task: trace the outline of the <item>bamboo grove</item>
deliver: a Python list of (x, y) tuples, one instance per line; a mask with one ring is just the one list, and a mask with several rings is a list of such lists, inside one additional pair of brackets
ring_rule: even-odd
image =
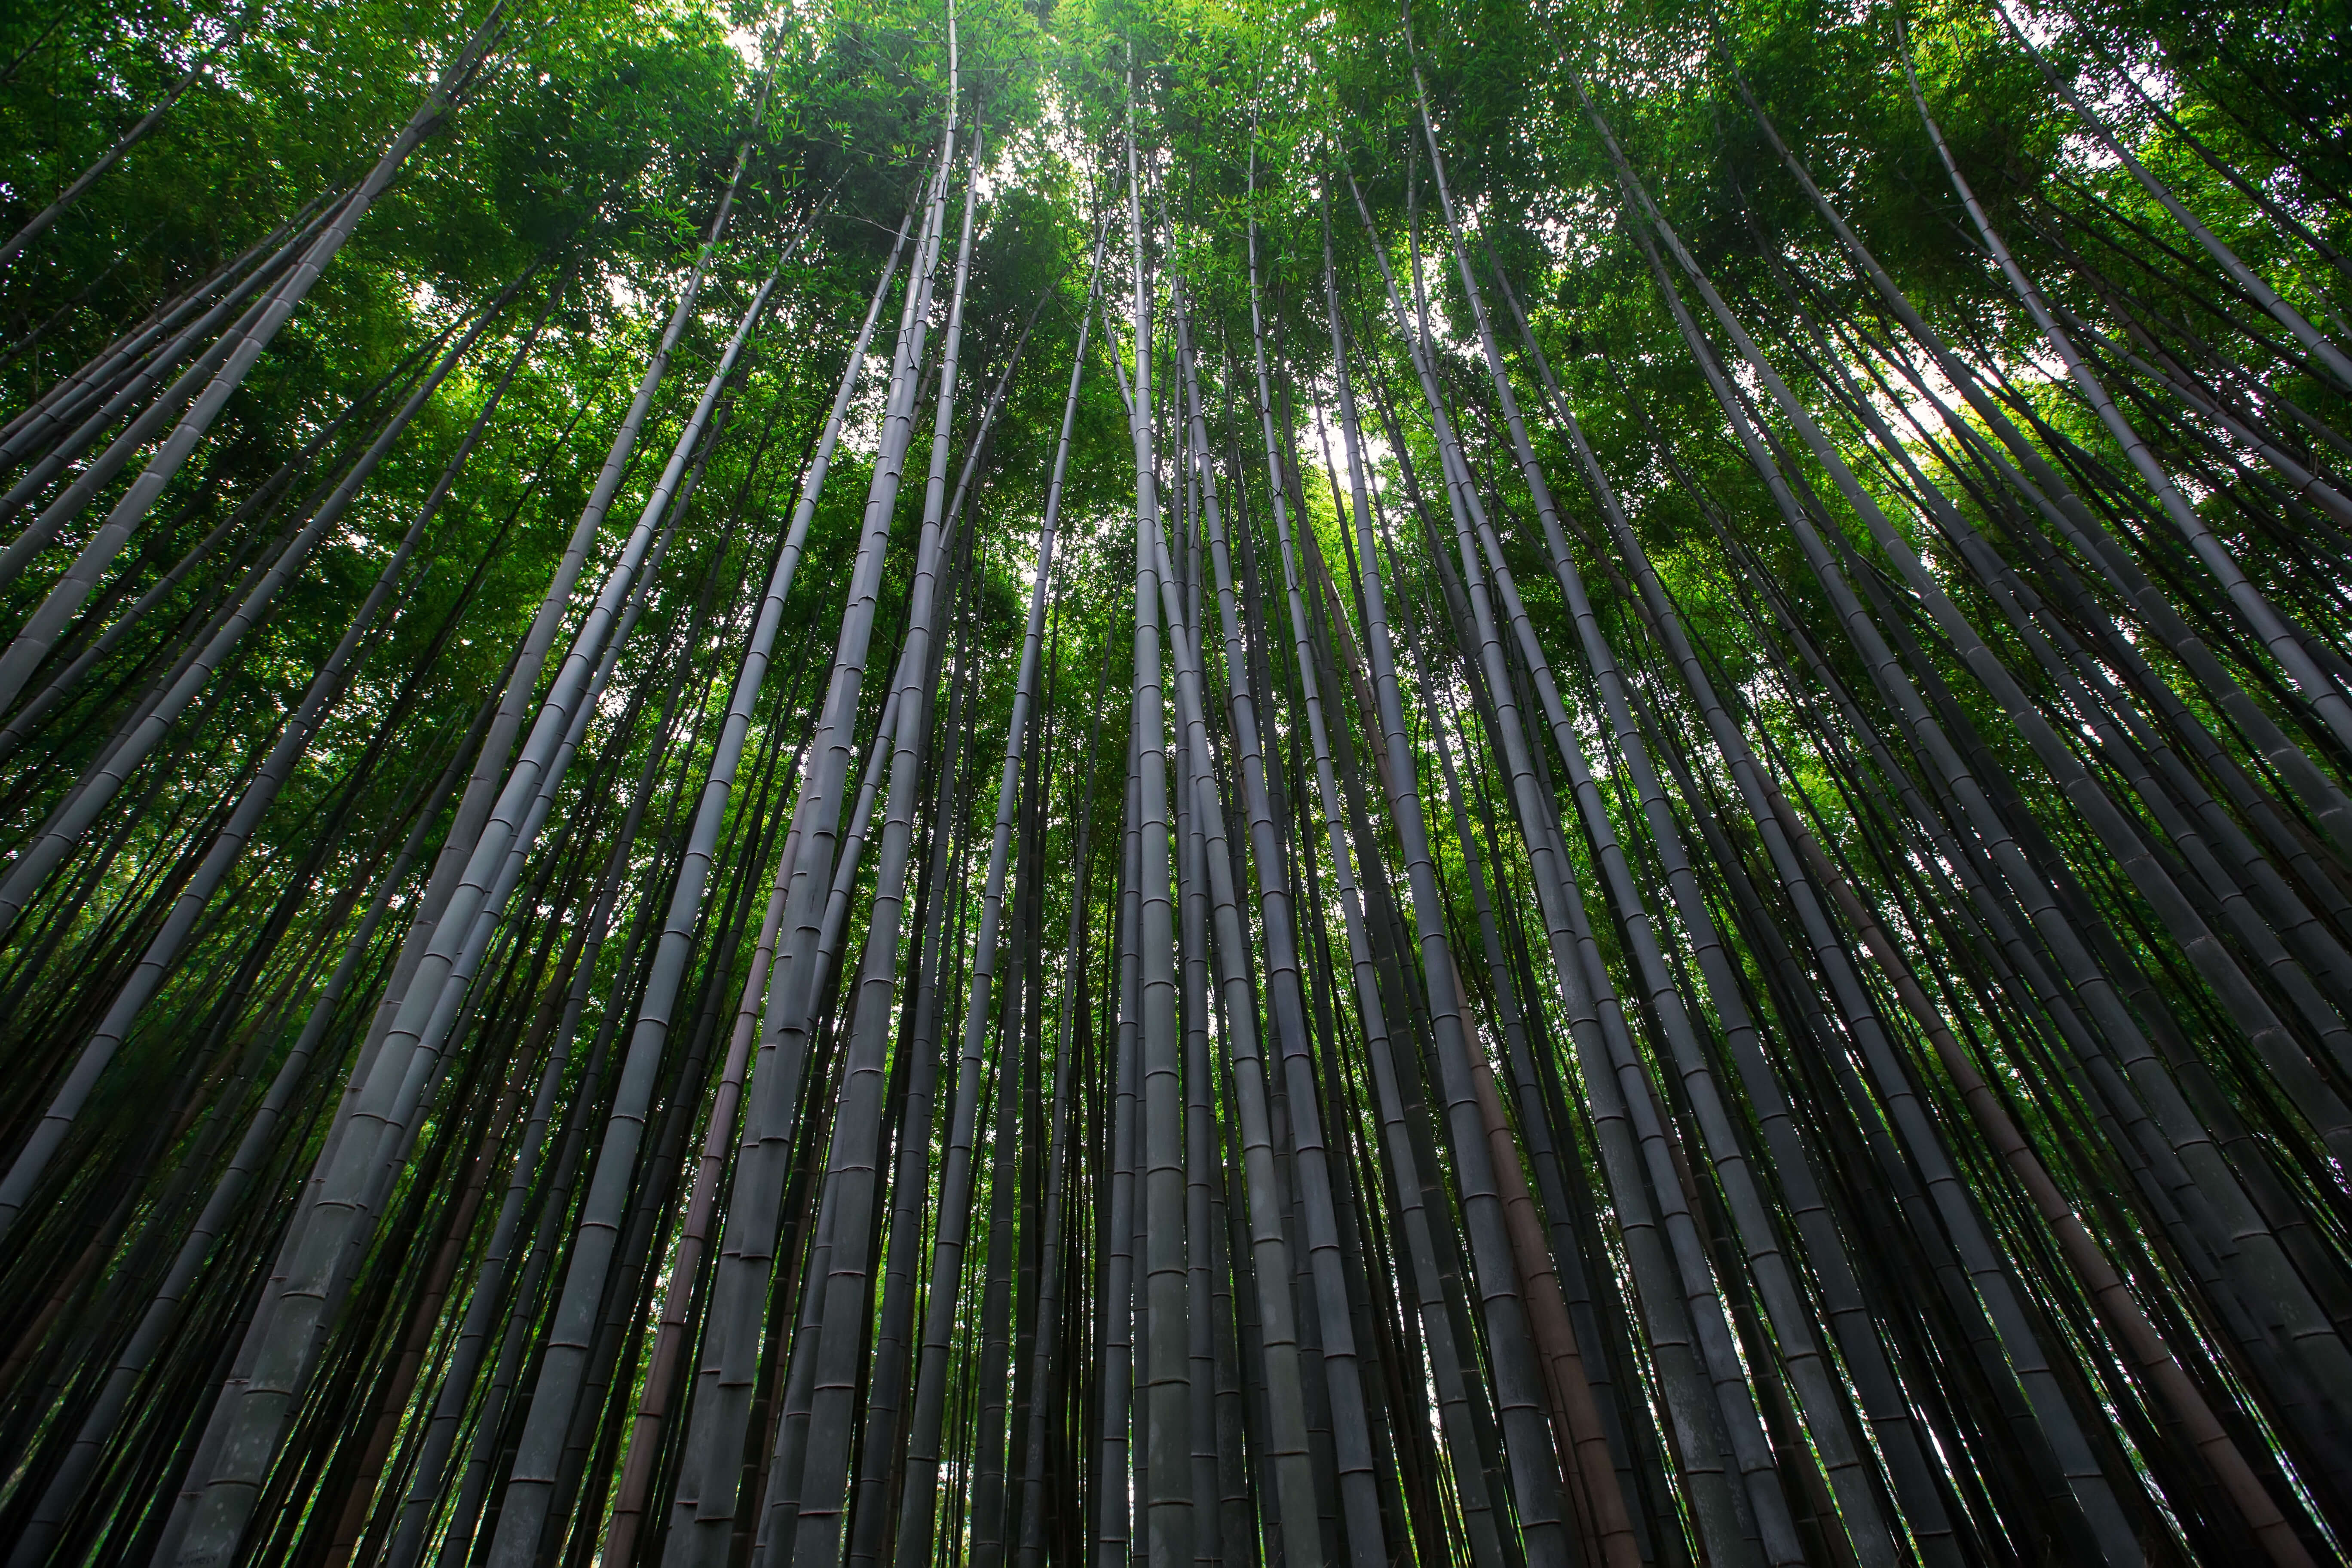
[(1967, 0), (1647, 7), (1576, 0), (739, 5), (55, 0), (0, 30), (0, 1548), (9, 1563), (637, 1566), (1436, 1563), (1468, 1568), (2331, 1562), (2352, 1543), (2352, 82), (2340, 10)]

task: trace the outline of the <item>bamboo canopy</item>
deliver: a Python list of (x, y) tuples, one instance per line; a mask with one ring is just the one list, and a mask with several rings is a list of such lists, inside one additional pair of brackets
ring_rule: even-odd
[(1575, 0), (733, 3), (696, 0), (56, 0), (0, 17), (0, 1546), (7, 1563), (423, 1568), (1869, 1568), (2344, 1561), (2352, 1555), (2352, 68), (2328, 7), (1936, 0), (1643, 10)]

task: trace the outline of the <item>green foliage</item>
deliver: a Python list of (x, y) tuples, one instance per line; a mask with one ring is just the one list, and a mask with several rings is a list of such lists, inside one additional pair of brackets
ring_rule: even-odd
[[(955, 425), (933, 433), (927, 379), (879, 589), (857, 743), (871, 735), (914, 572), (919, 498), (937, 437), (952, 487), (971, 461), (966, 525), (977, 589), (957, 604), (971, 690), (960, 740), (972, 778), (991, 774), (1012, 705), (1015, 648), (1074, 360), (1080, 382), (1062, 512), (1050, 680), (1063, 737), (1107, 668), (1107, 719), (1045, 762), (1045, 909), (1076, 898), (1074, 820), (1089, 790), (1116, 798), (1128, 723), (1122, 668), (1135, 609), (1130, 127), (1167, 506), (1185, 506), (1167, 331), (1181, 279), (1232, 514), (1247, 512), (1271, 623), (1251, 629), (1287, 654), (1281, 570), (1265, 547), (1275, 486), (1329, 568), (1349, 637), (1366, 637), (1354, 594), (1325, 258), (1377, 471), (1398, 614), (1444, 649), (1451, 543), (1441, 450), (1381, 279), (1426, 297), (1438, 381), (1542, 645), (1578, 645), (1514, 469), (1449, 243), (1423, 110), (1522, 405), (1543, 403), (1502, 294), (1510, 288), (1712, 676), (1835, 840), (1899, 891), (1913, 847), (1874, 832), (1855, 784), (1859, 724), (1902, 728), (1688, 349), (1601, 123), (1696, 261), (1885, 502), (1904, 492), (1818, 372), (1886, 375), (1873, 405), (1903, 419), (1906, 455), (1945, 437), (1870, 346), (1898, 335), (1885, 304), (1783, 165), (1765, 120), (1935, 331), (1986, 372), (2060, 463), (2119, 495), (2129, 458), (2050, 362), (2042, 332), (1978, 239), (1930, 137), (1905, 66), (1992, 223), (2057, 310), (2246, 366), (2257, 398), (2340, 431), (2352, 392), (2281, 348), (2273, 325), (2085, 128), (2024, 45), (2098, 106), (2120, 139), (2297, 308), (2338, 332), (2352, 247), (2352, 91), (2342, 6), (2080, 0), (2028, 14), (1993, 0), (969, 0), (955, 8), (955, 169), (948, 234), (971, 207), (972, 262)], [(733, 214), (610, 512), (590, 581), (611, 564), (735, 321), (772, 268), (782, 279), (761, 335), (720, 400), (720, 429), (655, 577), (530, 896), (573, 907), (639, 768), (662, 781), (663, 820), (626, 867), (652, 906), (845, 354), (902, 225), (921, 222), (950, 89), (949, 12), (939, 1), (532, 0), (280, 332), (43, 674), (93, 647), (112, 616), (150, 592), (160, 603), (44, 721), (38, 745), (0, 758), (0, 844), (26, 841), (182, 647), (365, 448), (378, 421), (457, 332), (512, 288), (495, 325), (362, 487), (358, 502), (134, 780), (78, 906), (58, 898), (54, 930), (0, 938), (0, 958), (37, 969), (46, 941), (78, 963), (113, 962), (122, 912), (142, 910), (208, 830), (200, 800), (255, 765), (513, 363), (482, 437), (328, 721), (147, 1020), (135, 1058), (179, 1060), (274, 900), (300, 958), (264, 948), (285, 995), (340, 931), (305, 890), (367, 886), (532, 620), (648, 358), (725, 203)], [(0, 15), (0, 238), (114, 146), (192, 68), (194, 83), (110, 171), (0, 273), (0, 413), (13, 413), (149, 314), (358, 180), (482, 16), (482, 0), (39, 0)], [(773, 677), (755, 719), (768, 762), (792, 756), (823, 687), (877, 449), (900, 281), (886, 294), (866, 377), (810, 532)], [(2221, 480), (2212, 453), (2175, 438), (2200, 510), (2265, 593), (2340, 649), (2352, 620), (2343, 583), (2304, 570), (2297, 531), (2343, 559), (2342, 536)], [(1605, 632), (1646, 694), (1674, 689), (1564, 433), (1531, 418)], [(1890, 620), (1940, 719), (2016, 776), (2039, 776), (2027, 744), (1937, 627), (1898, 589)], [(2001, 607), (1908, 503), (1888, 506), (2036, 700), (2058, 706)], [(1574, 658), (1560, 659), (1571, 719), (1593, 736), (1606, 809), (1638, 859), (1650, 829)], [(2267, 713), (2333, 746), (2221, 610), (2197, 608)], [(2112, 863), (2079, 895), (2123, 929), (2152, 971), (2171, 961)], [(1857, 510), (1818, 473), (1804, 502), (1842, 536), (1858, 572), (1895, 580)], [(80, 517), (0, 599), (18, 626), (97, 529)], [(2119, 506), (2119, 525), (2170, 586), (2200, 570), (2148, 511)], [(1264, 473), (1252, 336), (1263, 302), (1274, 407), (1289, 468)], [(2009, 549), (2025, 536), (2009, 502), (1955, 489), (1954, 505)], [(1403, 675), (1415, 745), (1462, 678)], [(1095, 837), (1097, 943), (1108, 943), (1117, 834)], [(1378, 747), (1353, 689), (1325, 694), (1360, 761)], [(2036, 799), (2074, 863), (2102, 860), (2063, 808)], [(537, 1004), (538, 967), (494, 999), (502, 1026)], [(629, 986), (617, 940), (597, 983), (616, 1018)], [(1286, 699), (1266, 723), (1295, 764), (1304, 727)], [(675, 687), (688, 721), (656, 742), (651, 710)], [(1742, 954), (1765, 1010), (1790, 1029), (1761, 957)], [(1571, 826), (1566, 853), (1585, 885), (1599, 854)], [(1467, 888), (1457, 842), (1434, 854), (1450, 893)], [(1793, 453), (1793, 422), (1733, 374)], [(1627, 938), (1603, 918), (1593, 941), (1616, 971)], [(2035, 1126), (2076, 1134), (2081, 1113), (2036, 1106)], [(1739, 853), (1762, 863), (1755, 825), (1729, 823)], [(1433, 767), (1419, 782), (1433, 821), (1445, 814)]]

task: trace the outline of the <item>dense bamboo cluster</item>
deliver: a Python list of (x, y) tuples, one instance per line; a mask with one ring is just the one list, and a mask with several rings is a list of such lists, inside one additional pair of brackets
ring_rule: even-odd
[[(547, 18), (498, 1), (420, 74), (431, 86), (376, 159), (5, 411), (0, 496), (0, 1531), (9, 1563), (641, 1565), (1459, 1563), (1483, 1568), (2341, 1560), (2352, 1533), (2352, 374), (2327, 165), (2276, 149), (2293, 182), (2242, 173), (2126, 73), (2127, 116), (2040, 52), (2030, 19), (1985, 11), (2147, 221), (2084, 189), (1981, 201), (1893, 15), (1894, 58), (1992, 316), (2034, 345), (2005, 354), (1908, 295), (1720, 37), (1700, 63), (1768, 156), (1737, 243), (1687, 235), (1564, 11), (1527, 13), (1573, 132), (1601, 162), (1591, 222), (1640, 268), (1659, 333), (1622, 353), (1507, 266), (1492, 198), (1464, 199), (1418, 17), (1394, 18), (1400, 94), (1373, 108), (1199, 110), (1129, 49), (1097, 75), (1057, 222), (1061, 275), (1034, 299), (990, 290), (1009, 177), (948, 5), (923, 153), (895, 167), (896, 233), (850, 245), (835, 190), (768, 199), (758, 170), (789, 96), (770, 68), (666, 299), (560, 421), (520, 407), (600, 264), (585, 222), (312, 422), (286, 462), (223, 488), (217, 426), (376, 203)], [(0, 246), (26, 255), (241, 37), (238, 20), (105, 155)], [(2181, 189), (2150, 161), (2156, 131), (2221, 184)], [(290, 616), (324, 633), (289, 678), (273, 628)], [(862, 256), (863, 309), (806, 279)], [(554, 495), (564, 510), (541, 553), (516, 528)]]

